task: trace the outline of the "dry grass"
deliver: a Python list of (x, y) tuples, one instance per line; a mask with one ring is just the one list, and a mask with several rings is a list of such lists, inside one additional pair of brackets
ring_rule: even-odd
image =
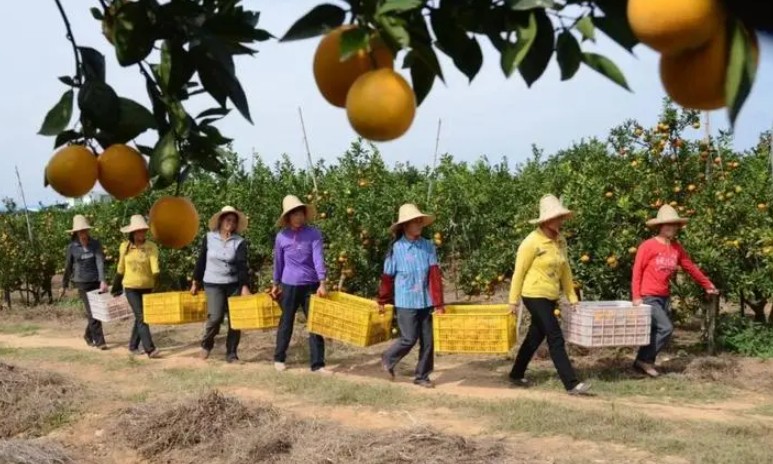
[(0, 415), (3, 419), (0, 423), (0, 439), (18, 436), (40, 436), (68, 422), (74, 410), (73, 401), (77, 394), (72, 383), (61, 376), (53, 373), (23, 369), (0, 362)]
[(59, 445), (47, 441), (37, 440), (9, 439), (11, 440), (0, 440), (0, 463), (5, 464), (73, 464), (75, 463)]

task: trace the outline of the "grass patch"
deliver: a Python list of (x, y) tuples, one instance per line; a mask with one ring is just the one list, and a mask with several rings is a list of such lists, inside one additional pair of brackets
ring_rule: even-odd
[(751, 415), (752, 414), (767, 416), (773, 416), (773, 403), (767, 404), (758, 406), (748, 411)]
[(19, 323), (7, 323), (0, 326), (0, 334), (16, 334), (24, 336), (30, 336), (36, 334), (40, 330), (40, 326), (36, 324), (23, 322)]

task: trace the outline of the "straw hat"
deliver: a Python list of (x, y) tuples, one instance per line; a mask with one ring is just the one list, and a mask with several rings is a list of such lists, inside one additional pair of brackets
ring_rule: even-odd
[(82, 215), (78, 214), (73, 217), (73, 224), (71, 229), (66, 232), (70, 233), (74, 233), (83, 230), (87, 230), (92, 229), (86, 218)]
[(671, 206), (666, 204), (661, 207), (658, 211), (656, 218), (648, 220), (646, 223), (648, 227), (653, 227), (666, 224), (675, 224), (684, 225), (690, 220), (680, 217), (675, 209)]
[(129, 225), (122, 227), (120, 230), (122, 233), (127, 234), (137, 231), (144, 230), (148, 230), (149, 226), (142, 215), (134, 215), (131, 216)]
[(227, 214), (233, 214), (237, 216), (238, 222), (236, 229), (236, 233), (241, 233), (248, 228), (248, 219), (246, 215), (232, 206), (225, 206), (217, 213), (210, 218), (208, 225), (211, 231), (217, 231), (219, 226), (221, 217)]
[(292, 195), (288, 195), (284, 197), (282, 204), (283, 210), (277, 222), (277, 227), (283, 227), (286, 223), (286, 215), (292, 211), (301, 207), (305, 208), (307, 221), (312, 221), (316, 216), (316, 208), (312, 205), (305, 204), (296, 196)]
[(549, 194), (542, 197), (539, 204), (540, 213), (538, 218), (528, 221), (532, 224), (540, 224), (559, 217), (571, 216), (573, 214), (571, 210), (566, 209), (558, 198), (551, 194)]
[(389, 228), (394, 234), (400, 226), (419, 218), (423, 219), (423, 226), (425, 227), (431, 225), (435, 220), (434, 216), (422, 213), (416, 205), (412, 204), (404, 204), (399, 209), (398, 220)]

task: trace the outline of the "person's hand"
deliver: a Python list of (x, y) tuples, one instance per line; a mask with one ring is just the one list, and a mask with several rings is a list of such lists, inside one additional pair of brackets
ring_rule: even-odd
[(318, 297), (324, 298), (328, 296), (328, 292), (324, 283), (325, 282), (321, 283), (320, 284), (316, 293)]
[(515, 304), (509, 304), (509, 307), (510, 311), (513, 315), (517, 315), (518, 313), (518, 303), (513, 303)]
[(191, 295), (196, 296), (198, 292), (198, 285), (196, 281), (193, 281), (191, 285), (190, 291)]
[(108, 292), (108, 285), (106, 282), (102, 281), (100, 284), (99, 291), (99, 293), (104, 293)]
[(438, 315), (442, 315), (445, 314), (445, 310), (444, 306), (440, 306), (436, 307), (434, 312)]
[(572, 312), (576, 312), (578, 310), (579, 304), (577, 303), (571, 303), (570, 306), (570, 308)]
[(640, 306), (643, 304), (643, 300), (641, 298), (637, 298), (632, 301), (632, 305), (635, 306)]
[(379, 315), (383, 315), (386, 313), (385, 306), (384, 304), (377, 304), (378, 310)]
[(248, 286), (247, 287), (246, 285), (242, 287), (241, 292), (241, 296), (249, 296), (252, 294)]
[(712, 286), (712, 287), (706, 290), (706, 293), (710, 295), (718, 295), (719, 293), (718, 289), (717, 288)]
[(278, 300), (282, 293), (282, 291), (280, 287), (276, 285), (272, 285), (272, 287), (269, 293), (273, 300)]

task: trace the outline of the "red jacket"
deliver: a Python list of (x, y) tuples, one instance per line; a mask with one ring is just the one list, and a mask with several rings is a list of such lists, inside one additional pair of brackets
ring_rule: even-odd
[(712, 283), (690, 259), (683, 247), (678, 243), (674, 241), (667, 245), (660, 242), (655, 237), (642, 243), (637, 252), (633, 269), (632, 284), (632, 299), (636, 300), (646, 296), (653, 296), (666, 297), (670, 296), (670, 282), (679, 266), (685, 271), (700, 285), (707, 290), (715, 288)]

